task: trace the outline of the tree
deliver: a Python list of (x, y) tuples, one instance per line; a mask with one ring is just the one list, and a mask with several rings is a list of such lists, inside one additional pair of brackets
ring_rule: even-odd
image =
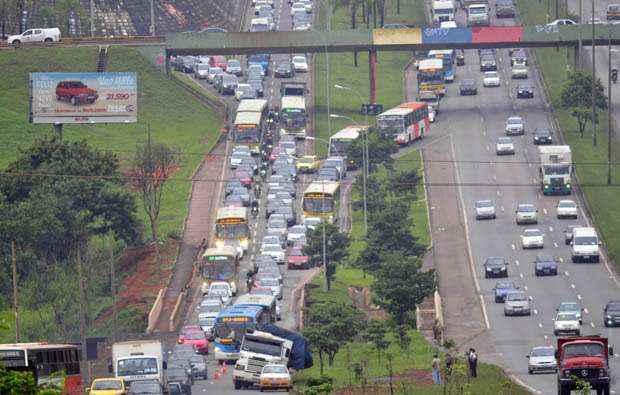
[[(350, 240), (348, 235), (340, 231), (337, 225), (331, 224), (325, 224), (325, 254), (327, 265), (327, 271), (326, 275), (328, 279), (328, 285), (331, 281), (335, 273), (335, 265), (345, 259), (348, 255), (348, 248)], [(307, 243), (304, 247), (303, 252), (309, 256), (310, 263), (315, 266), (323, 265), (323, 225), (319, 224), (312, 230), (307, 230)]]
[(172, 149), (161, 143), (151, 143), (150, 133), (146, 143), (138, 145), (136, 149), (133, 162), (132, 173), (134, 185), (140, 192), (140, 197), (143, 203), (144, 209), (149, 218), (151, 230), (151, 240), (156, 241), (158, 238), (158, 232), (157, 223), (160, 212), (163, 193), (165, 185), (171, 175), (178, 167), (178, 156)]
[[(585, 128), (588, 122), (595, 122), (598, 120), (592, 118), (591, 105), (592, 107), (592, 75), (583, 71), (575, 71), (570, 73), (567, 80), (562, 87), (561, 94), (561, 104), (562, 108), (569, 111), (571, 115), (575, 118), (578, 124), (580, 136), (583, 137)], [(607, 109), (607, 100), (604, 94), (604, 89), (600, 79), (597, 79), (595, 85), (595, 105), (596, 109), (604, 110)]]
[[(387, 205), (387, 192), (383, 181), (375, 174), (370, 174), (366, 180), (366, 192), (367, 210), (370, 212), (376, 212), (385, 209)], [(364, 191), (363, 186), (363, 181), (362, 176), (357, 176), (353, 186), (354, 190), (358, 196), (363, 196)], [(357, 210), (363, 208), (363, 203), (362, 199), (353, 201), (353, 208)]]
[(413, 312), (422, 301), (436, 289), (434, 270), (421, 271), (421, 260), (414, 256), (409, 256), (398, 251), (382, 254), (381, 265), (376, 273), (372, 288), (376, 296), (375, 303), (390, 313), (397, 325), (403, 325), (407, 323), (410, 312)]
[(386, 324), (384, 321), (376, 319), (372, 319), (367, 322), (366, 327), (363, 333), (364, 337), (367, 342), (372, 343), (375, 348), (377, 352), (378, 362), (381, 366), (381, 351), (387, 348), (390, 343), (385, 338), (388, 329)]
[(361, 313), (353, 307), (330, 299), (320, 302), (316, 302), (311, 305), (306, 312), (306, 319), (308, 323), (303, 332), (304, 336), (307, 337), (310, 343), (319, 353), (321, 374), (323, 374), (323, 356), (327, 354), (328, 360), (328, 366), (333, 366), (334, 358), (340, 347), (354, 338), (360, 330), (363, 324)]
[(387, 184), (388, 189), (392, 193), (394, 197), (403, 198), (407, 199), (411, 201), (415, 200), (417, 196), (416, 195), (417, 186), (421, 180), (421, 178), (417, 170), (402, 171), (392, 175), (392, 176)]
[[(368, 171), (371, 173), (375, 171), (379, 165), (384, 165), (387, 169), (392, 169), (394, 159), (390, 156), (398, 150), (392, 138), (387, 137), (383, 137), (371, 128), (367, 131), (368, 149)], [(349, 147), (346, 154), (348, 158), (361, 165), (363, 162), (363, 139), (360, 138), (355, 140)]]

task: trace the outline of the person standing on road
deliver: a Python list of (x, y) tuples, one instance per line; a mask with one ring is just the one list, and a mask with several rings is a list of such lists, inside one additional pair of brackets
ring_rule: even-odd
[(448, 352), (445, 357), (445, 364), (446, 374), (446, 378), (450, 376), (451, 376), (453, 364), (454, 364), (454, 359), (451, 353), (449, 352)]
[(440, 366), (441, 363), (439, 358), (437, 354), (435, 354), (432, 361), (432, 375), (434, 383), (438, 385), (441, 385), (441, 381)]
[(474, 348), (470, 348), (467, 359), (468, 361), (470, 377), (472, 378), (476, 378), (477, 376), (477, 361), (478, 357), (476, 352)]

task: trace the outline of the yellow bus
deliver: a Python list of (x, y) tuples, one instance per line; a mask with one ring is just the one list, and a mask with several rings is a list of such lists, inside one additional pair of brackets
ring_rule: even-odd
[(420, 61), (417, 75), (418, 89), (418, 93), (426, 91), (432, 91), (442, 96), (446, 93), (444, 80), (443, 59), (431, 58), (433, 59), (425, 59)]
[(304, 193), (302, 200), (302, 206), (304, 218), (313, 217), (317, 217), (332, 223), (337, 217), (337, 205), (339, 194), (340, 183), (335, 181), (312, 181)]
[(215, 244), (218, 248), (227, 245), (238, 245), (244, 252), (248, 250), (250, 233), (247, 208), (243, 207), (224, 207), (218, 209), (216, 219), (215, 240)]

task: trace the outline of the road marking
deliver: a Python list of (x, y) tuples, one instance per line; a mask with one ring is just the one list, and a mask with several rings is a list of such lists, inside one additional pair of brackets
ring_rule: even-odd
[(555, 242), (553, 242), (554, 247), (557, 248), (558, 248), (558, 244)]
[(577, 297), (578, 300), (581, 300), (582, 298), (580, 294), (578, 294)]
[[(533, 311), (536, 316), (538, 313), (538, 312), (535, 308)], [(543, 326), (540, 324), (538, 324), (542, 326), (541, 327)]]
[(518, 267), (519, 265), (520, 264), (518, 260), (515, 260), (515, 263)]
[(589, 314), (589, 312), (587, 308), (584, 308), (584, 312), (585, 314)]
[(553, 232), (553, 227), (551, 226), (549, 226), (549, 231), (552, 232)]
[(524, 286), (524, 290), (527, 291), (528, 289), (528, 287), (526, 286)]
[[(558, 257), (558, 259), (562, 264), (564, 262), (563, 257)], [(567, 274), (568, 276), (568, 271)]]
[(536, 178), (532, 178), (533, 183), (535, 184), (537, 181), (537, 179)]
[(594, 322), (591, 322), (590, 324), (592, 328), (595, 328), (595, 326)]
[(500, 196), (501, 195), (501, 191), (499, 190), (497, 190), (497, 196)]
[(511, 244), (512, 251), (513, 250), (517, 249), (516, 248), (514, 244)]
[(495, 175), (493, 175), (493, 180), (496, 181), (497, 181), (497, 176)]
[(547, 215), (547, 211), (544, 207), (543, 209), (543, 214), (546, 215)]
[(539, 328), (542, 328), (543, 327), (542, 323), (538, 323)]
[(486, 145), (486, 150), (489, 151), (490, 151), (490, 146), (488, 145)]
[(544, 337), (547, 341), (548, 337), (547, 334), (546, 336), (545, 334)]
[(570, 285), (572, 289), (573, 289), (577, 288), (574, 286), (576, 285), (571, 283)]
[(531, 167), (532, 167), (532, 163), (529, 163), (528, 166)]
[(486, 132), (484, 129), (482, 133), (483, 133), (483, 136), (486, 136)]
[(571, 276), (569, 275), (571, 274), (567, 271), (564, 272), (567, 277)]
[(524, 277), (523, 273), (518, 274), (521, 276), (519, 277), (523, 279)]
[(529, 297), (528, 295), (529, 300), (532, 301), (533, 299), (534, 298), (530, 295)]
[(504, 206), (501, 206), (500, 208), (503, 213), (505, 210)]

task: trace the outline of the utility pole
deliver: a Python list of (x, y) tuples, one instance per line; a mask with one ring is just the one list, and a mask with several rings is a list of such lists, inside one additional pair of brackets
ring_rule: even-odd
[(76, 246), (76, 262), (78, 275), (79, 295), (80, 332), (81, 352), (81, 360), (83, 380), (85, 385), (89, 385), (90, 381), (87, 357), (86, 328), (85, 305), (86, 301), (84, 285), (83, 271), (81, 255), (81, 236)]
[(597, 146), (596, 125), (596, 109), (595, 86), (596, 77), (595, 58), (595, 47), (596, 49), (595, 40), (595, 4), (595, 0), (592, 0), (592, 18), (591, 22), (592, 28), (592, 70), (591, 91), (592, 99), (591, 97), (592, 113), (592, 132), (593, 146)]
[(91, 38), (94, 37), (94, 29), (95, 31), (94, 25), (95, 11), (94, 0), (90, 0), (90, 4), (89, 2), (90, 8), (90, 34)]
[[(329, 115), (331, 114), (331, 110), (330, 83), (330, 60), (329, 53), (327, 50), (327, 46), (325, 46), (326, 78), (326, 91), (327, 109), (328, 119), (327, 117), (328, 127), (328, 134), (330, 137), (332, 133), (331, 124), (331, 120)], [(329, 34), (331, 27), (331, 12), (332, 14), (331, 0), (323, 1), (326, 15), (327, 22), (326, 20), (327, 33)], [(329, 4), (329, 7), (326, 5)]]
[(116, 342), (117, 340), (117, 288), (116, 281), (115, 266), (113, 246), (113, 238), (111, 234), (110, 234), (108, 247), (109, 251), (110, 276), (111, 286), (112, 303), (113, 322), (113, 341)]
[(611, 185), (611, 158), (612, 128), (612, 84), (611, 80), (612, 64), (611, 33), (611, 29), (608, 24), (608, 120), (608, 130), (607, 153), (607, 185)]
[(155, 13), (154, 0), (150, 0), (150, 18), (151, 24), (150, 28), (151, 32), (151, 36), (155, 36)]
[(18, 290), (17, 267), (16, 248), (15, 241), (11, 241), (11, 251), (12, 273), (13, 299), (14, 306), (15, 322), (15, 339), (16, 343), (20, 343), (20, 322), (19, 305)]
[(582, 51), (583, 47), (582, 38), (582, 14), (583, 10), (582, 5), (582, 0), (579, 0), (578, 22), (579, 26), (578, 45), (578, 58), (579, 56), (578, 64), (579, 70), (582, 70), (582, 61), (583, 55)]

